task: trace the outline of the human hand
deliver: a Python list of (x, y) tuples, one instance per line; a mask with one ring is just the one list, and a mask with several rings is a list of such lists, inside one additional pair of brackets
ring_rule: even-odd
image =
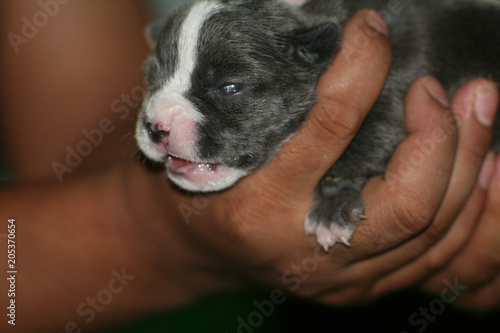
[[(437, 271), (424, 282), (423, 289), (431, 293), (440, 293), (443, 288), (443, 281), (458, 281), (461, 287), (459, 291), (460, 295), (459, 302), (468, 307), (478, 310), (491, 309), (500, 306), (500, 300), (498, 296), (500, 292), (500, 208), (500, 158), (491, 152), (485, 160), (479, 179), (472, 193), (460, 213), (448, 235), (443, 239), (441, 247), (451, 243), (461, 244), (454, 256), (450, 258), (446, 265)], [(478, 80), (475, 84), (484, 91), (491, 91), (493, 96), (490, 104), (498, 103), (498, 92), (496, 87), (490, 83), (485, 83)], [(493, 104), (490, 109), (497, 109)]]
[[(476, 185), (478, 171), (491, 141), (491, 135), (493, 120), (498, 104), (498, 90), (495, 84), (482, 78), (470, 82), (457, 91), (452, 101), (452, 111), (457, 122), (458, 134), (458, 144), (454, 167), (448, 189), (440, 207), (434, 218), (434, 222), (425, 231), (431, 240), (441, 239), (420, 255), (421, 256), (399, 269), (386, 276), (380, 285), (381, 289), (390, 290), (410, 285), (418, 282), (425, 278), (429, 281), (424, 285), (428, 291), (441, 292), (447, 286), (449, 282), (462, 285), (468, 280), (467, 276), (491, 276), (494, 265), (492, 260), (482, 271), (478, 271), (478, 266), (464, 266), (460, 259), (460, 253), (464, 252), (464, 247), (478, 233), (473, 231), (480, 223), (479, 219), (484, 206), (485, 192), (493, 167), (493, 158), (491, 154), (487, 158), (479, 179), (479, 185)], [(495, 212), (490, 204), (483, 213), (494, 221)], [(466, 273), (463, 279), (456, 269), (449, 268), (452, 262), (461, 267), (461, 272)], [(492, 242), (482, 246), (483, 250), (494, 251), (496, 244)], [(490, 232), (496, 230), (490, 224)], [(487, 278), (479, 279), (484, 283)], [(477, 258), (468, 259), (477, 262)], [(498, 211), (495, 217), (498, 221)]]
[[(374, 34), (367, 22), (375, 17), (366, 10), (355, 16), (346, 26), (344, 32), (345, 43), (352, 43), (348, 54), (341, 52), (330, 69), (322, 77), (318, 86), (320, 100), (302, 130), (284, 146), (276, 158), (267, 166), (240, 181), (237, 185), (225, 192), (205, 197), (196, 205), (193, 197), (188, 197), (176, 192), (169, 192), (168, 199), (178, 207), (194, 207), (196, 213), (189, 216), (178, 214), (178, 219), (189, 222), (188, 227), (182, 229), (193, 248), (206, 255), (205, 260), (210, 263), (212, 282), (214, 266), (225, 272), (230, 269), (267, 285), (271, 285), (328, 303), (344, 303), (370, 299), (387, 291), (410, 285), (430, 274), (431, 270), (425, 269), (415, 277), (405, 274), (421, 267), (417, 260), (439, 240), (450, 226), (471, 190), (452, 181), (465, 174), (474, 179), (479, 172), (491, 132), (479, 127), (474, 116), (466, 119), (465, 135), (470, 141), (460, 138), (457, 151), (457, 134), (454, 121), (449, 112), (444, 91), (434, 79), (424, 78), (415, 83), (410, 90), (406, 105), (408, 137), (401, 143), (388, 166), (386, 175), (373, 178), (362, 191), (369, 219), (359, 225), (349, 248), (337, 245), (328, 256), (324, 254), (313, 238), (304, 236), (303, 220), (312, 201), (314, 189), (322, 175), (340, 156), (352, 139), (380, 92), (390, 66), (390, 51), (387, 39), (380, 34)], [(431, 149), (423, 145), (430, 138)], [(468, 150), (475, 147), (473, 156)], [(402, 275), (405, 279), (397, 280)]]

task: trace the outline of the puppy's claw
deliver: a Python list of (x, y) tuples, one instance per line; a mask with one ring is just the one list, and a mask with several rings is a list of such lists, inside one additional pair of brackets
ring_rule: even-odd
[(350, 247), (351, 245), (348, 240), (344, 237), (342, 237), (341, 240), (347, 247)]
[(326, 252), (337, 243), (341, 243), (348, 247), (352, 246), (349, 241), (354, 231), (354, 225), (341, 225), (335, 222), (327, 224), (315, 222), (312, 218), (307, 218), (305, 225), (305, 231), (307, 235), (316, 235), (318, 243), (324, 250)]

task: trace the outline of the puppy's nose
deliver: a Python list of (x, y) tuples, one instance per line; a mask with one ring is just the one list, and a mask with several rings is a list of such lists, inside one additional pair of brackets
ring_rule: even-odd
[(168, 139), (170, 132), (170, 128), (160, 123), (154, 124), (147, 122), (146, 125), (149, 137), (153, 142), (157, 144), (161, 143), (166, 144), (168, 143)]

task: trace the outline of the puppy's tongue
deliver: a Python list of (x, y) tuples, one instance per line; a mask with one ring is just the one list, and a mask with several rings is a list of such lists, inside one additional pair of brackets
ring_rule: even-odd
[(169, 156), (168, 161), (168, 171), (175, 175), (179, 176), (183, 176), (201, 174), (212, 173), (216, 171), (217, 165), (208, 163), (197, 163), (193, 162), (180, 158), (172, 156)]
[(166, 162), (166, 166), (168, 178), (177, 185), (185, 190), (195, 192), (211, 192), (220, 190), (228, 187), (234, 183), (245, 174), (244, 172), (227, 166), (223, 164), (205, 163), (194, 162), (171, 155), (169, 155)]

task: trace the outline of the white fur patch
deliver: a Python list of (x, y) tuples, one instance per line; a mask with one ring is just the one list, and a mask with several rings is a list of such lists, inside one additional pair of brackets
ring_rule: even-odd
[[(217, 12), (223, 5), (213, 2), (201, 2), (193, 5), (182, 24), (178, 38), (177, 63), (173, 75), (159, 91), (145, 100), (143, 104), (143, 109), (149, 122), (159, 121), (174, 124), (181, 118), (186, 122), (194, 124), (201, 123), (204, 117), (184, 95), (191, 88), (191, 77), (196, 65), (198, 43), (202, 26), (207, 19)], [(189, 135), (175, 135), (178, 128), (174, 127), (171, 134), (173, 140), (172, 147), (177, 155), (185, 159), (196, 161), (196, 133), (185, 133)], [(161, 162), (165, 157), (164, 153), (157, 150), (149, 138), (147, 131), (142, 124), (138, 124), (136, 134), (139, 146), (149, 158)]]
[(191, 82), (191, 76), (195, 68), (197, 56), (197, 50), (201, 29), (206, 20), (218, 11), (221, 6), (220, 4), (212, 2), (201, 2), (194, 5), (191, 9), (182, 26), (179, 38), (178, 57), (178, 63), (173, 77), (168, 83), (166, 87), (166, 91), (173, 91), (182, 94), (189, 90)]
[(191, 78), (196, 65), (197, 51), (201, 29), (206, 20), (218, 11), (221, 5), (213, 2), (199, 2), (193, 6), (183, 23), (178, 38), (178, 52), (177, 57), (178, 61), (173, 76), (159, 92), (153, 96), (147, 106), (147, 114), (150, 119), (154, 117), (154, 104), (156, 100), (163, 99), (182, 98), (184, 104), (190, 103), (193, 111), (193, 119), (200, 120), (203, 118), (199, 112), (195, 111), (195, 107), (188, 100), (183, 97), (189, 90), (191, 86)]
[(222, 166), (218, 166), (218, 171), (213, 173), (209, 172), (205, 172), (201, 175), (193, 175), (198, 179), (193, 180), (186, 177), (181, 177), (169, 174), (169, 178), (180, 187), (186, 190), (194, 192), (206, 192), (223, 190), (235, 184), (238, 180), (247, 175), (247, 172), (237, 169)]

